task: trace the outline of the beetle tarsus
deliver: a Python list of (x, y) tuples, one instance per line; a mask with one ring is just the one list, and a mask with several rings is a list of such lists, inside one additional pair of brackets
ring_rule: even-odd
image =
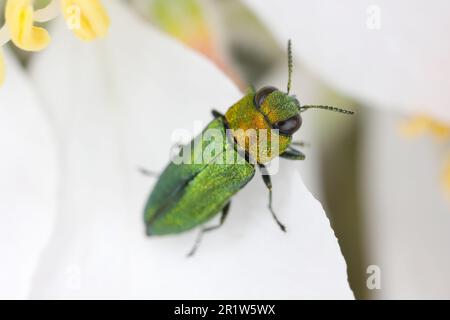
[(195, 242), (193, 246), (187, 255), (188, 258), (193, 256), (195, 253), (201, 241), (203, 234), (204, 230), (202, 229), (198, 234)]
[(284, 224), (280, 222), (280, 221), (274, 211), (272, 207), (272, 189), (269, 189), (269, 204), (268, 206), (271, 213), (274, 219), (280, 228), (283, 232), (286, 232), (286, 228)]
[(287, 231), (285, 225), (280, 222), (275, 214), (272, 209), (270, 209), (273, 217), (280, 228), (283, 232), (286, 232)]
[(191, 257), (194, 255), (198, 248), (203, 237), (203, 234), (210, 231), (215, 230), (222, 226), (223, 225), (228, 214), (231, 202), (228, 202), (222, 210), (222, 213), (219, 224), (214, 226), (203, 228), (200, 231), (192, 248), (187, 255), (187, 257)]
[(158, 178), (159, 176), (159, 174), (155, 172), (148, 170), (142, 167), (139, 167), (138, 170), (140, 173), (144, 175), (149, 177)]
[(292, 145), (302, 147), (310, 147), (310, 143), (303, 141), (294, 141), (289, 145)]

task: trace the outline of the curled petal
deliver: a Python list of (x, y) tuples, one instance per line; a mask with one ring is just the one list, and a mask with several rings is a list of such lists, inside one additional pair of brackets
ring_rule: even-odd
[(34, 12), (33, 5), (31, 0), (9, 0), (6, 7), (5, 16), (6, 24), (10, 32), (10, 35), (12, 40), (16, 46), (24, 50), (31, 51), (39, 51), (45, 48), (50, 43), (50, 37), (47, 31), (45, 29), (33, 26), (34, 20)]
[(68, 26), (81, 39), (85, 41), (90, 41), (106, 35), (110, 25), (110, 20), (105, 8), (99, 0), (62, 0), (62, 10)]

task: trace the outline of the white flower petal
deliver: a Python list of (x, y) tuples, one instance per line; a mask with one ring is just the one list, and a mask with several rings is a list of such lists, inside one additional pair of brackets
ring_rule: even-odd
[(9, 53), (5, 51), (5, 61), (8, 66), (8, 76), (4, 85), (0, 90), (0, 145), (2, 150), (0, 160), (0, 281), (0, 299), (14, 298), (23, 299), (30, 293), (32, 278), (42, 252), (50, 237), (55, 217), (58, 173), (56, 147), (47, 118), (38, 102), (38, 97), (28, 79), (16, 61)]
[(389, 113), (374, 110), (366, 116), (372, 120), (366, 125), (367, 133), (363, 135), (366, 139), (362, 145), (364, 153), (363, 164), (366, 169), (363, 182), (364, 194), (368, 195), (365, 209), (368, 228), (367, 234), (372, 254), (372, 263), (376, 263), (381, 269), (382, 288), (376, 292), (378, 298), (391, 299), (448, 299), (450, 295), (449, 282), (450, 257), (448, 253), (450, 249), (450, 219), (449, 204), (439, 183), (443, 169), (441, 165), (447, 151), (445, 147), (439, 144), (430, 143), (432, 139), (427, 136), (409, 141), (398, 135), (398, 126), (399, 118)]
[(275, 206), (289, 228), (289, 234), (283, 234), (274, 222), (267, 208), (268, 193), (258, 176), (233, 202), (229, 220), (221, 230), (206, 236), (196, 256), (191, 259), (184, 258), (195, 238), (196, 232), (169, 237), (149, 238), (144, 237), (142, 210), (154, 181), (140, 174), (137, 169), (141, 166), (151, 170), (161, 170), (168, 161), (172, 130), (179, 128), (191, 130), (193, 121), (202, 120), (204, 124), (211, 119), (210, 110), (216, 108), (222, 111), (240, 98), (239, 90), (211, 64), (198, 55), (152, 29), (118, 4), (110, 3), (109, 10), (113, 24), (108, 38), (92, 45), (85, 45), (67, 36), (62, 24), (53, 34), (53, 45), (37, 58), (33, 70), (34, 78), (44, 93), (58, 125), (65, 150), (65, 184), (62, 191), (62, 211), (55, 235), (36, 277), (33, 297), (84, 298), (220, 298), (302, 298), (353, 298), (346, 276), (346, 266), (331, 228), (320, 205), (305, 188), (298, 174), (292, 173), (293, 167), (283, 162), (283, 169), (275, 178)]
[[(289, 37), (293, 39), (293, 51), (314, 71), (333, 86), (369, 104), (386, 108), (397, 108), (406, 112), (426, 112), (441, 119), (450, 121), (450, 109), (448, 105), (450, 98), (450, 54), (450, 42), (442, 39), (448, 39), (450, 2), (443, 0), (429, 2), (417, 0), (376, 0), (372, 1), (348, 0), (341, 1), (327, 0), (308, 1), (304, 0), (245, 0), (279, 38), (283, 46)], [(378, 7), (380, 11), (380, 29), (369, 29), (367, 23), (376, 13)]]

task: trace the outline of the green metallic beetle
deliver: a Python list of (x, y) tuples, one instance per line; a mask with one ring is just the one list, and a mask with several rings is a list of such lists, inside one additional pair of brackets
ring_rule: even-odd
[[(185, 146), (182, 146), (179, 155), (192, 160), (198, 152), (202, 152), (213, 144), (216, 151), (213, 159), (218, 159), (226, 156), (236, 160), (234, 164), (230, 164), (213, 160), (199, 162), (191, 161), (180, 163), (171, 162), (161, 174), (146, 204), (144, 216), (147, 236), (156, 236), (181, 233), (203, 224), (221, 212), (219, 225), (202, 228), (196, 241), (188, 256), (193, 255), (199, 244), (203, 233), (219, 228), (224, 222), (230, 208), (231, 198), (251, 180), (255, 174), (255, 167), (258, 166), (269, 194), (269, 210), (282, 231), (286, 231), (285, 227), (278, 219), (272, 207), (272, 186), (270, 176), (265, 165), (278, 156), (292, 160), (303, 160), (306, 156), (292, 145), (302, 145), (292, 141), (292, 135), (300, 128), (302, 121), (300, 113), (312, 108), (329, 110), (351, 115), (353, 112), (328, 106), (312, 105), (301, 106), (295, 96), (289, 95), (291, 85), (292, 63), (291, 44), (289, 40), (288, 45), (288, 58), (289, 74), (286, 94), (273, 87), (265, 87), (256, 92), (252, 90), (240, 100), (230, 107), (225, 115), (213, 110), (214, 120), (204, 129), (203, 133), (213, 129), (223, 137), (218, 143), (215, 139), (204, 141), (202, 133)], [(272, 149), (274, 143), (268, 143), (266, 153), (261, 152), (244, 134), (249, 129), (259, 132), (264, 129), (270, 137), (270, 141), (277, 141), (276, 148)]]

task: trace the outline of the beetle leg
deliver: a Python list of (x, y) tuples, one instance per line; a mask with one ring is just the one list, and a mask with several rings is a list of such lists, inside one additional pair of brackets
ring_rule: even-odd
[(279, 226), (283, 232), (286, 232), (286, 227), (280, 222), (275, 213), (272, 207), (272, 184), (270, 176), (266, 168), (263, 164), (258, 164), (259, 167), (261, 171), (263, 180), (265, 184), (269, 191), (269, 202), (268, 206), (271, 213), (276, 222)]
[(228, 202), (222, 210), (222, 212), (219, 224), (217, 225), (204, 228), (201, 229), (194, 244), (194, 245), (190, 251), (187, 255), (189, 257), (193, 256), (198, 248), (199, 245), (202, 239), (204, 233), (217, 229), (223, 225), (226, 218), (228, 214), (231, 202)]
[(142, 167), (139, 167), (138, 170), (140, 173), (146, 176), (154, 178), (158, 178), (159, 176), (159, 174), (155, 172), (148, 170)]
[(294, 141), (289, 144), (291, 145), (303, 147), (309, 147), (310, 145), (309, 143), (302, 141)]
[(291, 160), (303, 160), (305, 159), (305, 155), (302, 152), (291, 147), (290, 148), (280, 155), (280, 157)]
[(218, 111), (214, 109), (211, 111), (214, 118), (217, 118), (224, 117), (224, 115)]

